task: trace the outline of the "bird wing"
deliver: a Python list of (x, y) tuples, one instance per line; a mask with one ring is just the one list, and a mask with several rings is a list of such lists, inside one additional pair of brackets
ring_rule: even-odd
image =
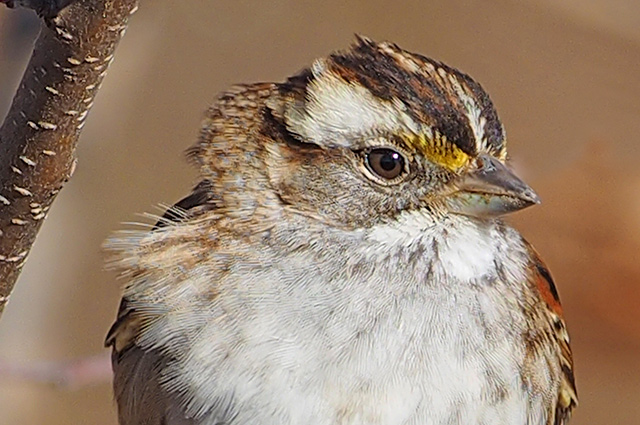
[(533, 247), (528, 245), (532, 260), (533, 281), (542, 300), (546, 305), (546, 319), (550, 323), (551, 340), (554, 344), (554, 351), (559, 360), (561, 373), (556, 406), (549, 419), (549, 425), (564, 425), (568, 423), (572, 410), (578, 404), (577, 392), (574, 377), (574, 368), (569, 336), (564, 319), (558, 293), (550, 272)]
[(124, 298), (120, 305), (120, 310), (116, 321), (109, 331), (105, 344), (112, 347), (112, 366), (114, 374), (114, 394), (118, 407), (118, 419), (120, 425), (135, 425), (139, 424), (158, 425), (193, 425), (196, 423), (185, 416), (177, 400), (165, 391), (160, 384), (160, 372), (169, 360), (153, 350), (145, 350), (135, 345), (135, 340), (140, 331), (143, 322), (140, 316), (136, 314), (135, 310), (130, 309), (127, 302)]
[[(195, 425), (199, 423), (195, 418), (187, 418), (177, 395), (167, 392), (161, 385), (161, 372), (172, 359), (152, 349), (143, 349), (136, 344), (136, 340), (141, 334), (145, 325), (145, 316), (133, 308), (126, 298), (122, 298), (116, 320), (108, 332), (104, 344), (112, 349), (112, 366), (114, 374), (114, 394), (118, 407), (119, 425)], [(153, 230), (179, 222), (191, 216), (194, 211), (215, 208), (215, 199), (210, 188), (210, 182), (205, 180), (195, 187), (192, 193), (167, 210), (154, 226)]]

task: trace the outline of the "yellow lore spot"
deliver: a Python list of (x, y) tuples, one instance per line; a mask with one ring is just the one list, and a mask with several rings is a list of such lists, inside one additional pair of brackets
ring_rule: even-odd
[(428, 138), (423, 134), (409, 136), (405, 139), (407, 144), (412, 148), (416, 150), (425, 156), (431, 161), (439, 165), (452, 171), (456, 171), (467, 164), (470, 158), (468, 154), (463, 151), (450, 141), (443, 135), (435, 133), (433, 137)]

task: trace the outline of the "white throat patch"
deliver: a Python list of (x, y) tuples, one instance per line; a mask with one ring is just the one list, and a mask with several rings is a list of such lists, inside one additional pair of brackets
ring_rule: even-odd
[(425, 255), (437, 255), (440, 265), (439, 269), (444, 270), (449, 277), (462, 281), (467, 281), (485, 276), (495, 270), (494, 258), (497, 254), (497, 245), (493, 243), (493, 236), (491, 230), (480, 226), (463, 216), (451, 216), (436, 222), (426, 213), (415, 211), (401, 214), (397, 221), (389, 224), (376, 226), (368, 233), (367, 238), (383, 245), (385, 249), (399, 249), (419, 244), (424, 247)]

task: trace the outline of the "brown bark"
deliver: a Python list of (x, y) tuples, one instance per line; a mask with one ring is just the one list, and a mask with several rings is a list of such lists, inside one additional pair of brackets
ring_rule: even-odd
[(20, 7), (25, 7), (34, 10), (38, 15), (49, 19), (55, 17), (63, 8), (77, 0), (0, 0), (0, 3), (5, 3), (9, 8)]
[(32, 8), (45, 18), (31, 58), (8, 114), (0, 130), (0, 316), (4, 308), (41, 225), (56, 195), (71, 176), (75, 165), (75, 151), (79, 136), (102, 80), (113, 57), (116, 46), (126, 29), (129, 17), (137, 7), (138, 0), (78, 0), (63, 8), (69, 0), (22, 0), (14, 1), (0, 0), (4, 2)]

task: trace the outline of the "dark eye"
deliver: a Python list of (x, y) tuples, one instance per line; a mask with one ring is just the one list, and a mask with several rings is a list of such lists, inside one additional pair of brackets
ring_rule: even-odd
[(405, 172), (405, 160), (401, 154), (391, 149), (383, 148), (378, 148), (370, 151), (366, 154), (366, 163), (369, 169), (375, 174), (385, 179), (391, 180), (396, 178)]

